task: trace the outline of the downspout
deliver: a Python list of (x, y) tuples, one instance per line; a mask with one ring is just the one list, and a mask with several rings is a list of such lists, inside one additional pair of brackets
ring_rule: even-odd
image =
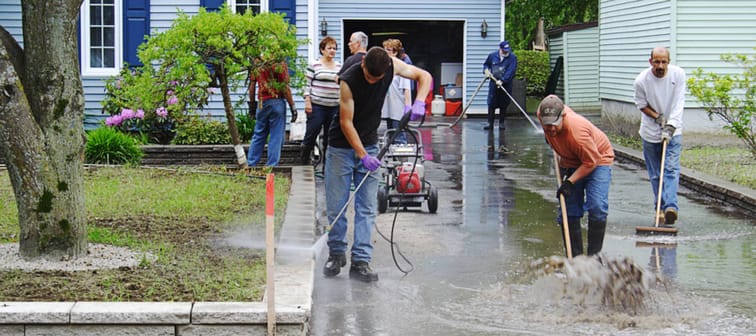
[(312, 64), (317, 58), (316, 53), (316, 48), (313, 48), (314, 45), (318, 45), (318, 24), (319, 20), (317, 20), (318, 16), (318, 7), (319, 3), (318, 0), (307, 0), (308, 16), (307, 36), (310, 43), (308, 43), (307, 48), (308, 64)]
[(677, 13), (678, 11), (677, 0), (671, 0), (670, 6), (670, 22), (671, 26), (670, 31), (670, 62), (673, 64), (678, 64), (677, 55)]

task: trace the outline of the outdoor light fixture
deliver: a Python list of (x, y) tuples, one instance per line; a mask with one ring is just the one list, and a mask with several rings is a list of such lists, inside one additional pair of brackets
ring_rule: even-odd
[(487, 33), (488, 25), (485, 19), (484, 19), (481, 24), (481, 37), (483, 38), (487, 37)]
[(324, 17), (322, 17), (320, 23), (320, 32), (322, 36), (326, 36), (328, 34), (327, 27), (327, 22)]

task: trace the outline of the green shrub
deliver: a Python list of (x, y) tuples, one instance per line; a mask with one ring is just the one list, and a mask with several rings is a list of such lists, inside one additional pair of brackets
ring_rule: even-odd
[(216, 120), (212, 120), (194, 115), (189, 117), (184, 121), (178, 125), (176, 137), (173, 140), (173, 144), (182, 145), (217, 144), (231, 144), (231, 139), (228, 128), (226, 124)]
[(515, 77), (521, 79), (525, 79), (527, 87), (527, 96), (543, 97), (550, 73), (549, 53), (545, 52), (526, 50), (515, 50), (514, 52), (518, 59), (518, 66)]
[(236, 122), (240, 138), (243, 143), (245, 140), (249, 141), (253, 135), (256, 121), (254, 119), (250, 118), (248, 114), (240, 113), (236, 113)]
[(100, 127), (87, 133), (87, 141), (85, 151), (85, 158), (87, 163), (102, 164), (130, 164), (137, 165), (140, 163), (143, 153), (136, 140), (126, 134), (120, 132), (110, 127)]

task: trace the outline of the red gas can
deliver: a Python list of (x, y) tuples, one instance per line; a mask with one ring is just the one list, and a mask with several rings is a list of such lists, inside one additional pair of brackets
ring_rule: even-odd
[(401, 193), (419, 193), (421, 189), (420, 179), (417, 171), (414, 171), (410, 176), (410, 170), (404, 170), (398, 175), (397, 191)]

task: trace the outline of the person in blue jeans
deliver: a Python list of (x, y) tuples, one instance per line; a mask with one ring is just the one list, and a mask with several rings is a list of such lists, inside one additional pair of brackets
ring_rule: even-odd
[[(250, 108), (258, 107), (256, 113), (249, 112), (254, 115), (256, 122), (247, 157), (247, 165), (256, 166), (260, 160), (266, 144), (269, 140), (266, 166), (278, 166), (281, 151), (283, 144), (286, 121), (286, 102), (290, 107), (292, 112), (291, 123), (296, 122), (297, 112), (288, 83), (289, 83), (288, 67), (282, 62), (262, 69), (258, 75), (250, 75), (249, 95), (250, 101)], [(262, 103), (259, 107), (255, 101), (256, 95)], [(256, 87), (259, 87), (258, 94), (255, 95)]]
[[(537, 115), (543, 127), (546, 140), (559, 157), (558, 164), (563, 179), (556, 193), (557, 198), (564, 196), (572, 256), (583, 254), (581, 222), (584, 212), (588, 213), (587, 255), (595, 255), (602, 250), (608, 214), (608, 199), (614, 153), (612, 146), (606, 135), (588, 120), (574, 111), (555, 95), (549, 95), (542, 100), (537, 111)], [(562, 215), (560, 210), (557, 220), (562, 224)]]
[[(379, 152), (377, 132), (381, 121), (381, 109), (387, 92), (394, 76), (398, 75), (418, 82), (418, 97), (426, 97), (430, 89), (431, 75), (427, 72), (390, 56), (383, 48), (373, 47), (367, 53), (360, 63), (344, 71), (340, 76), (340, 90), (339, 111), (329, 129), (329, 144), (326, 152), (325, 181), (327, 215), (331, 226), (328, 237), (329, 256), (324, 266), (324, 274), (329, 277), (336, 276), (346, 264), (346, 253), (348, 248), (347, 229), (348, 222), (344, 209), (350, 197), (350, 189), (354, 184), (354, 234), (351, 250), (350, 278), (366, 282), (378, 281), (378, 275), (369, 268), (373, 249), (371, 238), (377, 214), (377, 193), (380, 176), (378, 169), (382, 164), (377, 156)], [(411, 120), (421, 120), (425, 114), (425, 102), (417, 99), (407, 113), (411, 113)]]
[[(639, 133), (642, 139), (644, 159), (654, 195), (654, 208), (658, 200), (661, 196), (661, 210), (663, 210), (664, 224), (668, 226), (674, 225), (678, 217), (679, 210), (677, 197), (680, 169), (680, 154), (682, 145), (683, 115), (685, 102), (686, 80), (685, 72), (682, 68), (670, 64), (670, 55), (669, 50), (663, 47), (654, 47), (651, 52), (649, 60), (650, 66), (641, 72), (634, 81), (634, 99), (636, 107), (642, 112)], [(667, 142), (664, 171), (660, 172), (663, 142)], [(658, 190), (660, 174), (663, 174), (662, 194), (658, 196)]]

